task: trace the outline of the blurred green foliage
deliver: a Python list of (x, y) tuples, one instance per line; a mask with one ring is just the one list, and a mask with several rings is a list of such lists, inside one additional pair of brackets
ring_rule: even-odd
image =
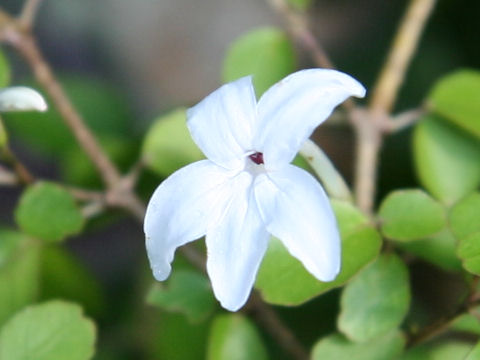
[(268, 88), (281, 79), (295, 70), (295, 60), (294, 49), (287, 36), (281, 29), (273, 28), (261, 28), (253, 30), (242, 36), (233, 42), (227, 52), (223, 66), (223, 74), (222, 78), (224, 82), (229, 82), (245, 76), (252, 75), (257, 97), (260, 97)]
[(28, 306), (12, 318), (5, 324), (0, 333), (0, 360), (24, 360), (34, 358), (38, 360), (62, 360), (66, 359), (77, 360), (86, 360), (91, 358), (94, 352), (94, 346), (96, 335), (95, 323), (83, 316), (81, 308), (77, 305), (61, 301), (52, 301), (43, 304)]

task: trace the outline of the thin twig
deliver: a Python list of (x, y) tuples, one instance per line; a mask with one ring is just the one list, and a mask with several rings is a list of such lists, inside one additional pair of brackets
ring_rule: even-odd
[(373, 209), (376, 191), (376, 184), (378, 165), (378, 157), (386, 124), (390, 121), (389, 114), (396, 100), (399, 88), (402, 83), (411, 60), (420, 38), (422, 32), (435, 4), (435, 0), (411, 0), (408, 8), (399, 28), (383, 69), (374, 89), (368, 112), (358, 111), (351, 117), (356, 133), (357, 143), (356, 148), (355, 193), (358, 206), (367, 214), (371, 214)]
[(470, 312), (474, 309), (480, 305), (480, 299), (477, 298), (475, 301), (469, 301), (467, 296), (466, 302), (450, 315), (440, 319), (424, 328), (416, 333), (411, 335), (410, 336), (407, 341), (407, 347), (412, 347), (427, 341), (441, 334), (446, 331), (454, 320), (461, 315)]
[(32, 69), (37, 80), (45, 89), (54, 103), (57, 109), (71, 130), (80, 145), (97, 169), (102, 178), (108, 187), (113, 187), (120, 181), (120, 175), (115, 167), (105, 154), (95, 138), (87, 127), (84, 121), (67, 96), (61, 85), (56, 79), (53, 74), (50, 67), (39, 50), (33, 37), (29, 33), (25, 33), (18, 36), (12, 37), (10, 42), (15, 48), (25, 59)]
[(129, 178), (123, 179), (115, 166), (104, 152), (91, 132), (85, 124), (84, 120), (75, 108), (60, 84), (56, 79), (49, 65), (43, 57), (36, 44), (34, 37), (28, 32), (18, 32), (12, 36), (7, 36), (6, 40), (24, 57), (32, 69), (37, 80), (46, 90), (66, 124), (67, 124), (82, 148), (96, 168), (107, 187), (106, 200), (108, 205), (123, 208), (129, 211), (137, 218), (143, 220), (145, 213), (145, 207), (133, 191), (133, 184), (131, 180), (136, 180), (135, 173)]
[(78, 200), (80, 201), (93, 202), (101, 202), (105, 203), (105, 196), (103, 192), (97, 191), (93, 191), (79, 188), (71, 186), (60, 184), (60, 186), (62, 186), (74, 197)]
[(19, 22), (24, 29), (31, 29), (35, 20), (36, 16), (38, 12), (39, 6), (42, 0), (27, 0), (24, 4), (21, 13), (19, 17)]
[(24, 58), (31, 68), (37, 80), (46, 90), (66, 124), (71, 130), (80, 145), (97, 169), (102, 178), (109, 188), (113, 188), (120, 181), (120, 175), (115, 167), (105, 154), (68, 97), (60, 84), (55, 77), (49, 65), (45, 60), (36, 43), (35, 39), (30, 31), (29, 26), (25, 27), (25, 23), (30, 25), (34, 19), (40, 0), (29, 0), (26, 3), (19, 19), (12, 18), (5, 14), (4, 19), (4, 23), (1, 29), (0, 39), (12, 45)]
[(0, 165), (0, 186), (14, 186), (19, 184), (18, 178), (15, 173), (12, 172), (8, 170)]
[[(305, 13), (298, 12), (291, 8), (285, 0), (266, 0), (270, 6), (282, 16), (286, 23), (288, 31), (293, 39), (299, 43), (307, 52), (311, 54), (313, 60), (316, 66), (321, 68), (334, 69), (335, 67), (333, 63), (322, 46), (315, 37), (310, 28), (308, 19)], [(353, 99), (348, 99), (341, 105), (349, 112), (355, 108), (355, 103)]]
[(104, 212), (105, 208), (105, 203), (103, 202), (91, 202), (82, 207), (81, 212), (83, 216), (87, 219), (90, 219)]
[(306, 18), (303, 13), (296, 12), (283, 0), (267, 0), (270, 6), (278, 12), (285, 20), (289, 30), (294, 39), (311, 54), (317, 66), (324, 68), (329, 68), (333, 69), (334, 65), (322, 47), (317, 41), (310, 29)]
[(378, 124), (372, 121), (369, 113), (363, 109), (356, 109), (352, 114), (351, 118), (356, 137), (354, 189), (356, 203), (363, 212), (368, 215), (372, 215), (372, 211), (374, 204), (376, 189), (376, 181), (378, 162), (378, 154), (380, 150), (382, 142), (382, 133)]
[(394, 116), (384, 125), (384, 131), (390, 133), (394, 133), (404, 129), (412, 125), (425, 114), (425, 110), (421, 108), (417, 109), (413, 109), (405, 111)]
[(370, 102), (370, 109), (373, 113), (377, 112), (386, 113), (390, 112), (396, 100), (399, 88), (402, 84), (409, 65), (412, 59), (427, 21), (433, 10), (436, 0), (412, 0), (402, 20), (399, 28), (397, 32), (388, 56), (380, 75), (372, 92), (372, 96)]
[(291, 354), (294, 359), (299, 360), (304, 360), (308, 359), (308, 352), (302, 344), (297, 339), (292, 332), (273, 309), (262, 300), (256, 292), (252, 292), (247, 306), (252, 310), (257, 322), (261, 324), (266, 331), (271, 335), (284, 350)]
[(142, 171), (144, 167), (144, 163), (142, 158), (141, 158), (137, 161), (136, 161), (130, 169), (128, 173), (122, 178), (122, 180), (127, 188), (132, 189), (134, 188)]
[(132, 189), (123, 187), (123, 183), (121, 182), (118, 187), (106, 192), (105, 198), (108, 206), (121, 208), (127, 211), (137, 219), (141, 223), (143, 223), (145, 217), (146, 209), (145, 204), (140, 200), (136, 194), (132, 192)]
[(34, 177), (27, 168), (17, 157), (11, 150), (7, 144), (0, 151), (0, 156), (14, 171), (16, 175), (19, 182), (25, 185), (30, 184), (34, 182)]

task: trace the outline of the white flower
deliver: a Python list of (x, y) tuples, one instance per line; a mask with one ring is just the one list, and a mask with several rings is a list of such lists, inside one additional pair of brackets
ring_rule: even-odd
[(0, 90), (0, 112), (23, 111), (29, 111), (33, 110), (43, 112), (47, 110), (47, 105), (45, 101), (42, 96), (36, 91), (30, 88), (22, 86), (15, 86), (13, 87), (8, 87)]
[(307, 172), (290, 164), (304, 141), (310, 136), (314, 129), (330, 115), (333, 109), (351, 95), (363, 97), (365, 93), (363, 86), (351, 77), (338, 71), (319, 69), (310, 69), (294, 73), (273, 86), (257, 102), (250, 77), (245, 77), (221, 87), (187, 112), (187, 124), (193, 139), (208, 159), (193, 163), (175, 172), (158, 187), (149, 202), (145, 219), (146, 246), (153, 273), (157, 280), (164, 280), (169, 276), (174, 253), (177, 247), (206, 235), (207, 257), (207, 270), (216, 297), (227, 310), (236, 311), (246, 302), (271, 235), (280, 239), (292, 255), (301, 261), (308, 271), (321, 281), (332, 281), (340, 270), (340, 240), (335, 218), (328, 199), (319, 183)]

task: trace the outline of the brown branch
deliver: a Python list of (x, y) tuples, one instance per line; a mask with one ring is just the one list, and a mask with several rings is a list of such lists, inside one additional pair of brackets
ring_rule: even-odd
[(480, 299), (475, 295), (479, 295), (475, 292), (468, 295), (464, 303), (455, 311), (450, 315), (440, 319), (429, 325), (417, 332), (413, 334), (411, 334), (407, 340), (407, 347), (409, 348), (417, 345), (427, 341), (447, 331), (449, 327), (455, 319), (461, 315), (471, 312), (480, 305)]
[(0, 185), (3, 186), (14, 186), (19, 184), (19, 182), (18, 178), (16, 174), (8, 170), (0, 165)]
[(0, 151), (0, 156), (13, 170), (16, 175), (18, 182), (24, 185), (30, 184), (34, 182), (34, 177), (27, 168), (16, 156), (11, 150), (7, 144)]
[(139, 178), (143, 169), (144, 169), (144, 163), (142, 158), (139, 158), (133, 165), (130, 169), (128, 173), (124, 176), (122, 180), (124, 183), (126, 188), (133, 189), (138, 181)]
[(265, 303), (256, 292), (252, 292), (246, 308), (251, 310), (257, 322), (276, 340), (278, 344), (296, 360), (304, 360), (308, 359), (308, 352), (302, 344), (298, 340), (293, 333), (285, 324), (282, 320), (272, 308), (272, 307)]
[(368, 214), (372, 214), (375, 198), (378, 163), (378, 158), (384, 132), (389, 126), (395, 128), (395, 124), (388, 124), (391, 120), (389, 116), (397, 97), (399, 88), (402, 83), (427, 20), (432, 11), (436, 0), (411, 0), (405, 15), (402, 20), (386, 62), (372, 93), (368, 114), (357, 112), (352, 118), (357, 137), (356, 154), (355, 187), (356, 201), (361, 210)]
[(103, 192), (87, 190), (71, 186), (60, 184), (60, 186), (64, 187), (70, 194), (78, 200), (80, 201), (91, 202), (104, 202), (105, 204), (105, 195)]
[(123, 209), (127, 211), (132, 215), (141, 223), (143, 223), (146, 211), (145, 205), (132, 190), (129, 186), (129, 182), (122, 179), (117, 186), (106, 192), (105, 196), (106, 202), (109, 207), (117, 207)]
[(66, 124), (70, 129), (80, 145), (96, 168), (105, 183), (109, 189), (113, 188), (117, 185), (121, 178), (118, 171), (110, 160), (103, 151), (93, 135), (57, 80), (38, 47), (30, 29), (41, 0), (28, 0), (25, 5), (19, 19), (12, 18), (7, 14), (1, 11), (0, 34), (0, 39), (14, 47), (23, 57), (30, 67), (37, 81), (42, 85), (49, 95)]
[(42, 0), (27, 0), (24, 4), (20, 15), (19, 16), (19, 22), (24, 29), (29, 30), (31, 29), (35, 20), (40, 4)]
[[(31, 68), (37, 80), (47, 91), (65, 123), (69, 127), (79, 144), (96, 168), (107, 187), (105, 199), (108, 206), (119, 207), (127, 210), (139, 219), (143, 219), (145, 212), (145, 207), (133, 191), (134, 183), (137, 179), (138, 171), (134, 171), (123, 179), (117, 169), (104, 152), (95, 138), (57, 80), (50, 67), (37, 46), (35, 39), (30, 31), (22, 22), (22, 18), (17, 20), (2, 12), (2, 19), (0, 30), (0, 39), (13, 46), (24, 58)], [(39, 2), (34, 0), (26, 3), (22, 17), (26, 17), (28, 21), (33, 21)]]
[(139, 199), (133, 190), (140, 168), (134, 170), (123, 179), (115, 166), (106, 155), (78, 112), (55, 77), (50, 67), (37, 46), (35, 39), (30, 31), (23, 29), (16, 19), (11, 19), (9, 24), (0, 35), (4, 40), (15, 48), (25, 59), (31, 68), (37, 80), (46, 90), (66, 124), (70, 129), (81, 147), (94, 165), (107, 187), (105, 198), (107, 206), (119, 207), (128, 211), (142, 222), (145, 214), (145, 206)]
[(365, 214), (371, 216), (375, 198), (376, 188), (376, 181), (378, 162), (378, 156), (382, 143), (382, 133), (377, 122), (374, 122), (369, 113), (363, 109), (356, 109), (351, 116), (352, 123), (354, 127), (356, 139), (355, 164), (354, 191), (356, 203)]
[(416, 122), (425, 114), (425, 110), (421, 108), (416, 108), (418, 109), (413, 109), (405, 111), (394, 116), (389, 119), (383, 126), (383, 130), (388, 133), (394, 133), (404, 129), (410, 126)]
[(385, 114), (391, 111), (397, 97), (398, 91), (402, 84), (409, 65), (414, 54), (427, 21), (433, 10), (436, 0), (411, 0), (410, 4), (402, 20), (396, 35), (384, 66), (373, 90), (369, 108), (374, 113), (379, 112)]
[(50, 67), (43, 57), (37, 46), (34, 38), (28, 33), (17, 33), (17, 36), (8, 37), (9, 42), (25, 59), (32, 69), (36, 79), (44, 88), (50, 96), (57, 109), (74, 135), (78, 142), (98, 171), (104, 181), (109, 188), (116, 186), (120, 179), (118, 171), (105, 154), (92, 134), (85, 124), (81, 116), (70, 101), (62, 87), (56, 79), (53, 74)]
[(105, 208), (105, 203), (103, 202), (90, 202), (82, 207), (81, 212), (84, 218), (89, 219), (99, 215), (104, 212)]
[[(316, 66), (322, 68), (335, 69), (335, 66), (321, 45), (315, 37), (310, 28), (308, 19), (304, 13), (298, 12), (292, 9), (285, 0), (266, 0), (271, 7), (278, 13), (280, 14), (286, 23), (288, 31), (292, 38), (300, 44), (307, 52), (311, 54), (313, 60)], [(348, 99), (341, 105), (349, 112), (355, 108), (355, 103), (353, 99)]]
[(303, 13), (296, 12), (283, 0), (267, 0), (270, 6), (278, 12), (285, 20), (289, 31), (294, 39), (298, 41), (301, 46), (305, 48), (308, 52), (312, 54), (313, 59), (317, 66), (325, 68), (334, 68), (333, 64), (326, 53), (310, 30), (307, 20)]

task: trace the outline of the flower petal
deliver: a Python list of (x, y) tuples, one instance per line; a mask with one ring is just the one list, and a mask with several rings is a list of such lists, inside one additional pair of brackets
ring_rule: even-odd
[(307, 270), (321, 281), (332, 281), (339, 272), (341, 259), (340, 244), (340, 239), (335, 218), (328, 199), (320, 185), (309, 173), (288, 163), (284, 168), (257, 176), (255, 183), (255, 195), (262, 218), (269, 232), (276, 237), (280, 239), (292, 255), (301, 261)]
[(258, 125), (254, 143), (255, 150), (263, 153), (266, 166), (273, 167), (290, 162), (299, 150), (304, 141), (311, 135), (315, 128), (329, 116), (335, 107), (350, 96), (364, 97), (365, 88), (357, 81), (348, 75), (334, 70), (322, 69), (310, 69), (297, 72), (280, 81), (265, 92), (258, 102)]
[(187, 124), (193, 139), (206, 156), (209, 159), (219, 165), (229, 169), (237, 168), (243, 164), (245, 151), (252, 150), (252, 143), (253, 125), (256, 120), (256, 100), (251, 77), (245, 77), (222, 86), (208, 96), (198, 104), (187, 111)]
[(251, 291), (261, 260), (265, 253), (270, 235), (267, 232), (263, 224), (257, 207), (252, 188), (252, 176), (243, 171), (237, 178), (236, 192), (226, 210), (224, 217), (220, 223), (207, 232), (206, 241), (208, 252), (207, 269), (215, 295), (223, 307), (231, 311), (236, 311), (245, 303)]
[(21, 86), (17, 86), (13, 87), (10, 87), (0, 90), (0, 112), (21, 111), (29, 111), (33, 110), (43, 112), (47, 110), (47, 105), (43, 97), (36, 91), (30, 88)]
[(148, 205), (144, 225), (147, 251), (153, 273), (156, 279), (161, 281), (166, 279), (170, 273), (171, 269), (170, 263), (172, 262), (176, 248), (186, 243), (194, 240), (206, 234), (209, 224), (218, 222), (222, 211), (229, 199), (233, 184), (231, 180), (231, 173), (207, 160), (203, 160), (189, 165), (179, 170), (166, 179), (155, 191)]

